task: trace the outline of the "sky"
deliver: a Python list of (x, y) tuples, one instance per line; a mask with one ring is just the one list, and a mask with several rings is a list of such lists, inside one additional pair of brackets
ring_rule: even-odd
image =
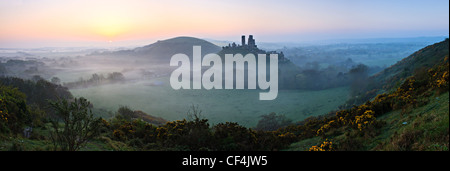
[(188, 36), (218, 40), (229, 40), (239, 42), (240, 36), (252, 34), (257, 41), (272, 42), (297, 42), (315, 40), (338, 39), (419, 37), (424, 36), (449, 36), (449, 0), (290, 0), (137, 0), (0, 0), (0, 48), (25, 48), (76, 46), (123, 46), (140, 44), (145, 45), (155, 41), (180, 36)]

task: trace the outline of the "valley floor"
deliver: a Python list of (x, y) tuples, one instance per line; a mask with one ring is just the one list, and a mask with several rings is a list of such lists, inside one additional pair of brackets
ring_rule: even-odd
[[(284, 115), (295, 122), (303, 120), (311, 116), (323, 115), (333, 110), (337, 110), (340, 105), (344, 104), (348, 98), (350, 89), (348, 86), (315, 91), (297, 90), (279, 90), (278, 96), (275, 100), (267, 101), (262, 101), (258, 100), (259, 94), (262, 90), (175, 90), (171, 88), (167, 78), (156, 78), (158, 79), (130, 83), (105, 85), (80, 89), (74, 89), (69, 91), (76, 97), (84, 97), (93, 103), (95, 108), (100, 108), (113, 113), (121, 106), (127, 106), (133, 109), (142, 111), (153, 116), (161, 117), (167, 120), (181, 120), (187, 117), (185, 112), (193, 105), (197, 105), (202, 112), (202, 116), (210, 121), (209, 123), (214, 124), (226, 122), (235, 122), (247, 127), (255, 127), (261, 115), (266, 115), (272, 112)], [(99, 114), (104, 118), (111, 118), (106, 114)], [(154, 82), (163, 83), (162, 85), (155, 85)]]

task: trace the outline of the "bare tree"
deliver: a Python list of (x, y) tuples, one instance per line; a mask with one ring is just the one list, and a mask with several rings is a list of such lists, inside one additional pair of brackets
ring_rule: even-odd
[(204, 119), (204, 117), (202, 115), (202, 110), (198, 108), (200, 107), (197, 105), (192, 104), (190, 107), (190, 108), (186, 114), (188, 118), (188, 120), (194, 121), (198, 121)]
[(93, 138), (98, 135), (101, 118), (94, 118), (93, 114), (89, 108), (91, 103), (82, 97), (78, 99), (75, 98), (71, 103), (64, 99), (54, 102), (50, 102), (50, 106), (56, 111), (56, 114), (63, 124), (62, 129), (60, 126), (61, 122), (53, 120), (51, 122), (53, 127), (53, 131), (50, 135), (52, 141), (54, 145), (54, 150), (57, 150), (59, 146), (63, 151), (76, 151), (80, 149), (87, 141)]

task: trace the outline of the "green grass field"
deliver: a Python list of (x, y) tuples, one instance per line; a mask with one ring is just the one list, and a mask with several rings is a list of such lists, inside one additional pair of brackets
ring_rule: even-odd
[[(294, 121), (300, 121), (310, 116), (315, 116), (325, 114), (330, 111), (336, 109), (348, 99), (349, 87), (343, 87), (318, 91), (286, 90), (279, 90), (277, 99), (270, 101), (259, 101), (259, 94), (263, 90), (173, 90), (168, 83), (168, 78), (157, 78), (159, 79), (122, 84), (114, 84), (71, 90), (75, 97), (85, 97), (97, 108), (105, 109), (114, 113), (121, 106), (128, 106), (135, 110), (141, 110), (151, 115), (161, 117), (167, 120), (179, 120), (187, 117), (186, 113), (192, 105), (197, 105), (202, 112), (202, 116), (208, 119), (211, 124), (223, 122), (236, 122), (242, 125), (250, 127), (256, 126), (259, 116), (273, 112), (279, 114), (283, 114)], [(164, 83), (163, 85), (154, 85), (155, 82)]]

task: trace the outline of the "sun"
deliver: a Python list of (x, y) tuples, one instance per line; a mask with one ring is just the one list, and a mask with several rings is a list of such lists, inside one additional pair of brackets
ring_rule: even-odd
[(109, 39), (112, 39), (120, 35), (125, 32), (125, 31), (124, 27), (118, 24), (110, 23), (102, 23), (104, 24), (99, 24), (95, 30), (97, 34), (98, 34)]
[(91, 19), (91, 29), (95, 34), (100, 36), (107, 40), (107, 41), (114, 40), (118, 37), (119, 37), (125, 33), (129, 30), (130, 25), (128, 21), (127, 22), (125, 18), (115, 15), (108, 15), (104, 14), (106, 15), (100, 15), (96, 17)]

